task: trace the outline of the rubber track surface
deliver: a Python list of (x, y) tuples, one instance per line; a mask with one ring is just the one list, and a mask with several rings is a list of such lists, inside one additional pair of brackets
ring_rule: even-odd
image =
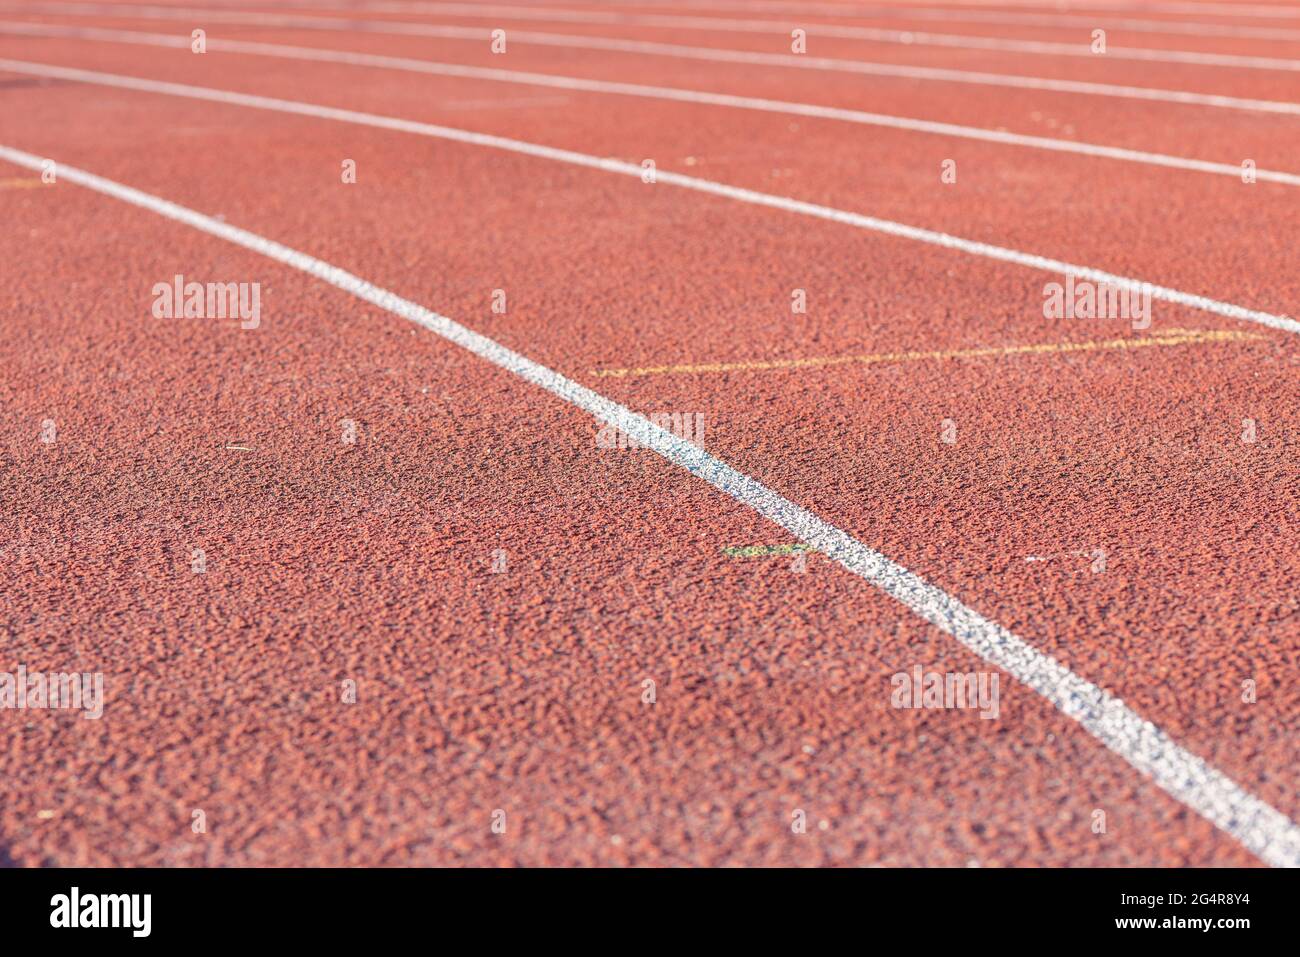
[[(733, 558), (724, 548), (791, 545), (790, 535), (645, 449), (598, 449), (592, 418), (414, 326), (285, 267), (99, 194), (7, 165), (0, 169), (0, 306), (2, 670), (104, 672), (104, 718), (57, 711), (0, 710), (0, 859), (19, 865), (540, 865), (1251, 865), (1258, 859), (1004, 673), (999, 714), (891, 708), (893, 674), (989, 670), (960, 644), (816, 553)], [(1046, 273), (780, 211), (446, 140), (175, 97), (0, 72), (0, 142), (135, 187), (300, 249), (438, 311), (640, 412), (702, 412), (706, 449), (933, 582), (1105, 689), (1292, 821), (1298, 816), (1300, 341), (1291, 334), (1159, 302), (1145, 332), (1120, 319), (1044, 319)], [(424, 121), (621, 159), (951, 233), (1290, 316), (1300, 293), (1294, 257), (1296, 187), (815, 119), (342, 65), (0, 33), (0, 57), (178, 82)], [(1296, 117), (1045, 92), (512, 44), (503, 57), (487, 49), (491, 27), (788, 52), (790, 37), (362, 11), (356, 17), (482, 26), (484, 42), (212, 24), (209, 35), (818, 103), (1297, 172)], [(1300, 74), (824, 40), (816, 55), (1212, 92), (1300, 103)], [(602, 370), (1137, 339), (1176, 328), (1250, 334), (1209, 343), (715, 372), (608, 376)], [(261, 283), (262, 322), (153, 318), (151, 288), (174, 277)], [(1115, 31), (1111, 44), (1300, 57), (1300, 44)], [(204, 22), (46, 13), (34, 5), (2, 18), (186, 35)], [(908, 21), (913, 29), (1062, 41), (1077, 30)], [(957, 160), (957, 183), (939, 181), (944, 160)]]

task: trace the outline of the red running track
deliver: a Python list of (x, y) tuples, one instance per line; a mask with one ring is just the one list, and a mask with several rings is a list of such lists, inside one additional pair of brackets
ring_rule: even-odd
[[(104, 716), (0, 709), (0, 857), (16, 864), (1249, 865), (1269, 858), (1144, 775), (1049, 701), (822, 554), (739, 557), (726, 548), (793, 545), (791, 534), (647, 449), (600, 449), (594, 417), (406, 321), (281, 264), (69, 181), (3, 165), (4, 551), (0, 611), (8, 640), (0, 670), (103, 672)], [(142, 91), (3, 71), (1, 144), (128, 185), (303, 251), (447, 316), (639, 412), (702, 413), (706, 450), (913, 571), (1124, 703), (1285, 820), (1297, 819), (1298, 419), (1297, 334), (1158, 300), (1146, 331), (1119, 319), (1044, 319), (1046, 272), (793, 213), (447, 139)], [(1137, 278), (1275, 315), (1294, 311), (1293, 186), (815, 118), (218, 51), (224, 37), (823, 104), (1095, 143), (1293, 173), (1300, 118), (1210, 107), (512, 44), (503, 57), (469, 41), (236, 25), (211, 28), (207, 54), (76, 37), (0, 37), (0, 58), (268, 96), (504, 136), (849, 210)], [(948, 51), (839, 41), (825, 55), (1300, 101), (1300, 73)], [(152, 289), (175, 276), (261, 284), (261, 323), (154, 317)], [(892, 707), (892, 676), (922, 670), (1000, 675), (999, 715)], [(4, 19), (189, 35), (175, 20), (44, 13), (32, 7)], [(665, 40), (662, 29), (501, 20), (504, 28)], [(1164, 47), (1254, 53), (1247, 40), (1163, 37)], [(762, 37), (711, 32), (670, 42), (759, 50)], [(621, 375), (608, 371), (742, 362), (776, 367)], [(365, 18), (484, 26), (484, 20), (407, 12)], [(980, 34), (1059, 39), (1060, 30), (980, 28)], [(1272, 42), (1259, 55), (1300, 57), (1300, 44)], [(865, 355), (893, 357), (866, 363), (779, 365)], [(957, 183), (940, 182), (943, 160), (956, 159)]]

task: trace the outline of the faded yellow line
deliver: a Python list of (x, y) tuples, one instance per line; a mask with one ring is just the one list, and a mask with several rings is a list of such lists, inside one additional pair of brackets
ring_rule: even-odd
[(9, 178), (7, 179), (0, 179), (0, 189), (42, 188), (43, 186), (48, 185), (38, 178)]
[(736, 546), (723, 547), (721, 550), (724, 555), (734, 558), (765, 557), (773, 555), (792, 554), (811, 550), (811, 546), (804, 543), (794, 543), (793, 544), (771, 545)]
[(916, 351), (863, 355), (819, 357), (800, 359), (660, 366), (622, 369), (598, 369), (591, 372), (598, 377), (619, 377), (664, 374), (691, 374), (738, 371), (758, 371), (778, 369), (802, 369), (854, 363), (869, 364), (1032, 354), (1083, 352), (1265, 339), (1263, 334), (1233, 330), (1198, 330), (1170, 329), (1158, 335), (1144, 338), (1119, 338), (1099, 341), (1065, 342), (934, 351)]

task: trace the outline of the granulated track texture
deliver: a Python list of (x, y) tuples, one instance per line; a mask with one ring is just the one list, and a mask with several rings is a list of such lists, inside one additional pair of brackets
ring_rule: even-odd
[[(0, 3), (0, 315), (0, 862), (19, 865), (1250, 865), (1300, 862), (1300, 598), (1300, 341), (1294, 210), (1300, 191), (1300, 18), (1258, 11), (960, 4), (701, 3), (123, 3)], [(353, 288), (218, 232), (222, 223), (344, 271), (581, 387), (564, 394)], [(1070, 707), (1069, 678), (1101, 689), (1162, 737), (1153, 753), (1127, 728), (1109, 737)], [(22, 674), (102, 675), (102, 715), (33, 698)], [(189, 282), (239, 285), (247, 314), (185, 314)], [(1118, 277), (1097, 315), (1044, 310), (1071, 267), (1070, 290)], [(662, 426), (650, 444), (594, 415), (584, 388)], [(1025, 643), (1024, 667), (1060, 666), (1046, 688), (979, 644), (994, 632)], [(898, 566), (857, 567), (817, 537), (825, 527)], [(206, 217), (199, 226), (89, 183), (80, 172)], [(754, 491), (795, 515), (778, 525)], [(710, 483), (723, 462), (749, 481)]]

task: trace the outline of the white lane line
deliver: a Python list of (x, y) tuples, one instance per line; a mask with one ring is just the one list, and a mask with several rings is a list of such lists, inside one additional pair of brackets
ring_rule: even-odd
[[(730, 2), (719, 0), (710, 5), (723, 10), (768, 12), (798, 17), (788, 25), (809, 28), (806, 19), (809, 15), (873, 19), (936, 20), (948, 23), (991, 23), (1015, 26), (1080, 27), (1090, 30), (1099, 27), (1118, 28), (1140, 32), (1205, 36), (1219, 38), (1226, 36), (1275, 41), (1300, 39), (1300, 30), (1274, 27), (1251, 27), (1228, 24), (1130, 19), (1117, 19), (1112, 11), (1086, 15), (1061, 15), (933, 8), (891, 7), (835, 7), (824, 4), (809, 4), (798, 6), (780, 2)], [(41, 3), (9, 4), (0, 8), (29, 13), (79, 13), (188, 19), (200, 14), (212, 22), (226, 16), (238, 17), (242, 14), (228, 12), (235, 8), (209, 9), (123, 4), (109, 5), (53, 1)], [(360, 7), (348, 4), (303, 2), (282, 4), (287, 8), (313, 12), (333, 11), (343, 15), (363, 12), (411, 14), (444, 12), (442, 4), (425, 2), (364, 4)], [(538, 7), (520, 7), (521, 11), (535, 11)], [(521, 12), (516, 18), (529, 19), (527, 12)]]
[[(819, 3), (795, 4), (778, 0), (716, 0), (708, 6), (721, 10), (782, 14), (802, 20), (809, 16), (825, 16), (862, 19), (938, 20), (947, 23), (993, 23), (1018, 27), (1031, 26), (1123, 29), (1147, 33), (1191, 35), (1219, 38), (1227, 36), (1271, 41), (1300, 40), (1300, 30), (1267, 26), (1241, 26), (1234, 24), (1138, 19), (1116, 16), (1123, 11), (1096, 12), (1089, 14), (1037, 14), (1030, 12), (963, 10), (901, 6), (879, 7), (842, 7)], [(430, 13), (431, 2), (367, 4), (364, 8), (370, 12)], [(804, 22), (792, 22), (791, 27), (804, 26)]]
[[(1095, 10), (1139, 11), (1150, 13), (1175, 13), (1240, 14), (1244, 16), (1268, 18), (1285, 18), (1298, 16), (1295, 8), (1276, 5), (1259, 5), (1191, 2), (1183, 3), (1135, 3), (1129, 0), (1025, 0), (943, 0), (946, 6), (974, 6), (1067, 9), (1080, 11)], [(714, 5), (706, 0), (702, 3), (685, 3), (689, 7), (708, 7)], [(892, 2), (886, 6), (896, 6)]]
[[(1300, 10), (1292, 6), (1227, 3), (1134, 3), (1128, 0), (1020, 0), (944, 0), (945, 5), (954, 7), (975, 6), (1083, 11), (1165, 13), (1188, 13), (1276, 19), (1300, 18)], [(884, 3), (872, 8), (865, 8), (860, 5), (824, 3), (816, 5), (829, 9), (852, 10), (873, 9), (907, 9), (906, 3)], [(725, 5), (711, 0), (692, 2), (688, 0), (677, 0), (662, 5), (688, 9), (707, 9)], [(312, 5), (325, 9), (342, 8), (344, 4), (316, 2)], [(408, 7), (414, 4), (384, 1), (383, 6)], [(361, 6), (376, 6), (366, 0), (359, 0)]]
[[(485, 5), (458, 3), (430, 3), (421, 5), (421, 11), (462, 17), (526, 19), (562, 23), (589, 23), (654, 27), (666, 29), (767, 34), (785, 43), (793, 26), (804, 28), (809, 39), (821, 37), (921, 46), (1018, 52), (1036, 55), (1089, 57), (1095, 60), (1119, 59), (1300, 72), (1300, 59), (1172, 50), (1133, 48), (1109, 45), (1103, 58), (1090, 50), (1091, 33), (1081, 33), (1077, 43), (1010, 39), (834, 24), (725, 18), (694, 14), (678, 15), (572, 10), (504, 5)], [(398, 4), (379, 4), (367, 9), (371, 12), (408, 12)]]
[[(848, 109), (674, 88), (480, 67), (349, 51), (235, 40), (208, 39), (209, 50), (363, 66), (601, 93), (633, 96), (826, 119), (1089, 156), (1240, 178), (1243, 170), (1239, 165), (1198, 160), (1156, 153), (895, 116)], [(90, 27), (63, 26), (0, 20), (0, 34), (53, 36), (188, 49), (191, 41), (187, 37)], [(1256, 169), (1256, 180), (1300, 186), (1300, 174)]]
[[(1154, 299), (1299, 334), (1300, 321), (1096, 269), (892, 221), (659, 169), (656, 173), (656, 182), (769, 208), (799, 214), (1049, 272), (1104, 283), (1150, 296)], [(238, 92), (9, 59), (0, 59), (0, 71), (67, 79), (87, 83), (242, 106), (345, 122), (482, 146), (641, 179), (644, 171), (639, 164), (483, 133), (345, 109)]]
[[(421, 11), (471, 18), (502, 18), (570, 23), (642, 26), (679, 30), (765, 34), (785, 42), (793, 22), (712, 17), (697, 14), (679, 15), (596, 11), (510, 5), (486, 5), (455, 3), (431, 3), (422, 5)], [(833, 24), (800, 23), (809, 38), (823, 37), (908, 45), (1015, 52), (1037, 55), (1099, 58), (1090, 48), (1090, 34), (1080, 33), (1080, 39), (1074, 43), (1012, 39)], [(1300, 59), (1191, 51), (1133, 48), (1109, 45), (1105, 58), (1282, 71), (1300, 71)], [(154, 6), (112, 6), (76, 3), (59, 5), (63, 9), (97, 13), (127, 10), (151, 12), (168, 9)], [(401, 4), (376, 4), (361, 12), (378, 13), (415, 13)], [(239, 15), (222, 8), (223, 22), (235, 22), (224, 18)], [(205, 11), (187, 11), (191, 19)], [(177, 19), (175, 9), (167, 15)], [(344, 8), (320, 7), (325, 10)]]
[[(1293, 6), (1201, 3), (1171, 4), (1136, 4), (1122, 0), (1088, 0), (1082, 3), (1066, 0), (944, 0), (949, 7), (984, 6), (1103, 13), (1190, 13), (1215, 16), (1240, 16), (1249, 18), (1282, 19), (1300, 18), (1300, 10)], [(394, 2), (390, 0), (277, 0), (276, 7), (354, 12), (358, 10), (389, 8), (399, 12), (416, 11), (430, 2)], [(678, 1), (652, 5), (684, 10), (739, 9), (792, 8), (790, 3), (708, 0), (702, 2)], [(868, 8), (858, 4), (818, 3), (803, 5), (794, 12), (818, 9), (834, 11), (835, 15), (865, 17), (870, 13), (878, 14), (912, 9), (905, 3), (887, 3)], [(55, 7), (77, 5), (55, 0), (34, 0), (30, 6)], [(221, 2), (213, 5), (227, 9), (235, 9), (249, 4)], [(635, 0), (611, 0), (612, 5), (638, 6)], [(536, 9), (545, 5), (534, 3), (529, 8)], [(944, 12), (958, 13), (945, 8)]]
[[(783, 53), (768, 53), (606, 37), (509, 30), (508, 42), (552, 46), (574, 49), (592, 49), (718, 62), (741, 63), (943, 82), (1035, 90), (1292, 115), (1300, 115), (1300, 103), (1157, 88), (886, 63)], [(144, 18), (182, 19), (193, 23), (198, 18), (213, 22), (272, 25), (354, 32), (429, 36), (489, 43), (489, 28), (444, 26), (396, 21), (365, 21), (328, 17), (305, 17), (204, 10), (172, 10), (168, 8), (138, 8), (157, 11), (140, 15)], [(0, 5), (0, 9), (15, 10), (14, 6)]]
[[(59, 164), (59, 178), (129, 203), (289, 266), (426, 329), (541, 388), (610, 425), (783, 528), (814, 550), (820, 551), (898, 601), (996, 667), (1030, 687), (1177, 800), (1215, 824), (1264, 861), (1275, 866), (1300, 866), (1300, 826), (1174, 741), (1166, 733), (1127, 707), (1120, 699), (1079, 676), (948, 593), (712, 455), (623, 406), (476, 332), (342, 269), (258, 235), (158, 197), (75, 168)], [(38, 172), (44, 158), (0, 145), (0, 158)]]

